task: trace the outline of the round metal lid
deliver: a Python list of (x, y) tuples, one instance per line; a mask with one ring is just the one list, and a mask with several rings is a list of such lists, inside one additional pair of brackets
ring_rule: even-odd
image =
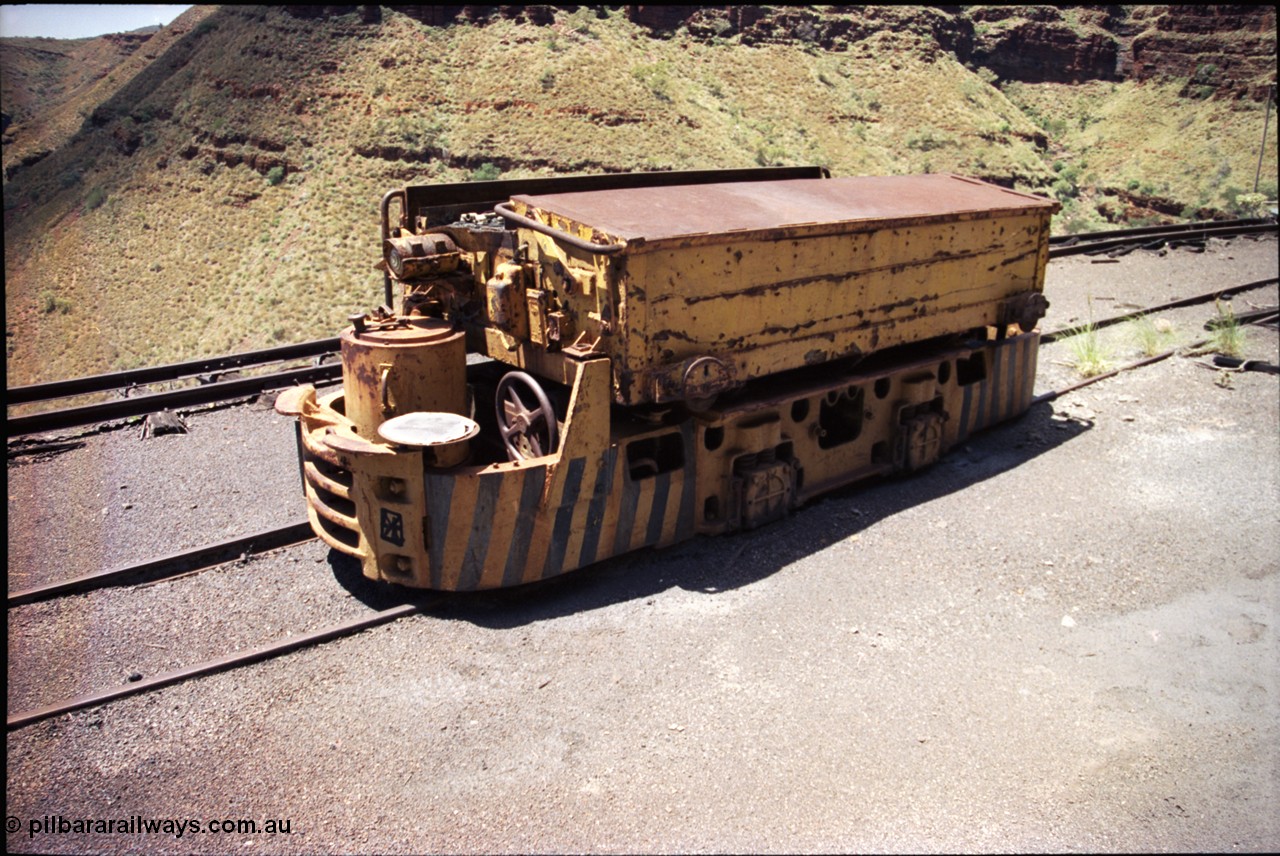
[(469, 418), (452, 413), (436, 412), (410, 412), (385, 421), (377, 429), (379, 435), (389, 442), (409, 446), (432, 447), (446, 445), (471, 438), (480, 432), (478, 424)]
[(346, 328), (340, 335), (343, 340), (358, 344), (382, 346), (403, 345), (416, 345), (443, 341), (455, 336), (462, 336), (463, 332), (454, 330), (453, 325), (438, 318), (398, 318), (394, 324), (388, 323), (370, 322), (363, 332), (357, 333), (353, 327)]

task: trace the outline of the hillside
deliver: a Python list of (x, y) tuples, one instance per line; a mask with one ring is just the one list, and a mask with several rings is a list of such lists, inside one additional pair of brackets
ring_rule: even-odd
[(199, 22), (213, 12), (215, 7), (193, 7), (166, 28), (157, 27), (87, 39), (14, 38), (0, 40), (0, 97), (4, 135), (3, 161), (6, 180), (21, 168), (35, 163), (71, 139), (96, 107), (113, 96)]
[[(9, 386), (332, 335), (350, 314), (380, 302), (376, 207), (384, 191), (399, 184), (538, 174), (819, 163), (838, 175), (952, 171), (1060, 197), (1067, 206), (1058, 229), (1101, 227), (1109, 220), (1235, 213), (1253, 183), (1268, 86), (1274, 83), (1275, 20), (1249, 7), (1186, 7), (1241, 11), (1209, 18), (1148, 7), (838, 7), (402, 7), (226, 7), (196, 7), (150, 38), (63, 43), (42, 60), (24, 40), (4, 40), (6, 304)], [(1274, 199), (1276, 167), (1274, 118), (1261, 173)]]

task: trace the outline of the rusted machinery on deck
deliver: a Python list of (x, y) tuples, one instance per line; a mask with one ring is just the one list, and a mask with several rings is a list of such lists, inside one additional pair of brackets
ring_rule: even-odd
[(308, 384), (280, 395), (276, 410), (295, 418), (311, 527), (333, 548), (359, 558), (368, 577), (439, 590), (489, 589), (545, 579), (628, 551), (769, 523), (820, 493), (866, 477), (923, 468), (973, 432), (1024, 412), (1031, 399), (1054, 202), (952, 175), (832, 178), (819, 168), (593, 176), (403, 188), (387, 194), (381, 207), (387, 306), (358, 318), (342, 334), (343, 388), (321, 396)]

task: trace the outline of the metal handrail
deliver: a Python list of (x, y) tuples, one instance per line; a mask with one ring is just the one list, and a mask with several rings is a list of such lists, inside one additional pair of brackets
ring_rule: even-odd
[(519, 214), (512, 210), (503, 202), (494, 207), (495, 212), (505, 219), (513, 221), (521, 225), (547, 235), (570, 246), (593, 253), (602, 254), (615, 254), (626, 248), (627, 243), (607, 244), (596, 244)]

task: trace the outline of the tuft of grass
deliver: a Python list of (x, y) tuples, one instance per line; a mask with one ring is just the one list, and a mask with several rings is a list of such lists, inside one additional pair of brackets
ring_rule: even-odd
[(1210, 322), (1211, 332), (1208, 342), (1208, 348), (1213, 352), (1230, 357), (1240, 357), (1243, 352), (1246, 338), (1245, 330), (1236, 317), (1231, 306), (1215, 300), (1218, 317)]
[(1091, 322), (1081, 327), (1079, 333), (1068, 340), (1073, 357), (1073, 366), (1082, 377), (1087, 378), (1102, 374), (1110, 370), (1110, 352), (1100, 341), (1096, 327)]
[(101, 186), (96, 186), (90, 191), (85, 200), (84, 205), (86, 211), (95, 209), (99, 207), (106, 201), (107, 195)]
[(1128, 325), (1129, 333), (1141, 352), (1145, 356), (1153, 356), (1168, 349), (1174, 338), (1173, 326), (1166, 319), (1154, 319), (1148, 315), (1139, 315), (1129, 319)]
[(1103, 374), (1110, 370), (1110, 349), (1104, 346), (1099, 339), (1098, 331), (1092, 320), (1092, 298), (1088, 300), (1090, 321), (1079, 328), (1079, 332), (1071, 337), (1068, 341), (1073, 357), (1073, 365), (1082, 377), (1087, 378)]

